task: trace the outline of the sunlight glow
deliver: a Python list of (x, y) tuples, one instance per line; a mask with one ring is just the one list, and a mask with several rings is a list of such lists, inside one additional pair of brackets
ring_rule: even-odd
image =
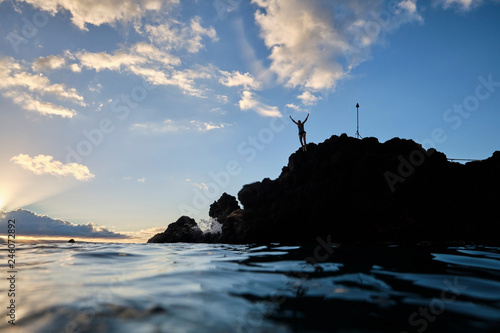
[(20, 168), (16, 165), (11, 164), (6, 166), (7, 170), (0, 175), (0, 209), (9, 211), (25, 207), (29, 205), (34, 204), (59, 193), (65, 192), (79, 183), (71, 179), (63, 178), (59, 178), (49, 175), (35, 175), (27, 174), (26, 171)]

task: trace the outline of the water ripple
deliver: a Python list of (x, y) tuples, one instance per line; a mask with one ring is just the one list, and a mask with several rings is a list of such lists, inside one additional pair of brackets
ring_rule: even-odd
[[(274, 332), (417, 332), (425, 327), (425, 332), (497, 332), (500, 325), (500, 248), (479, 246), (448, 247), (394, 245), (373, 247), (337, 246), (315, 258), (316, 247), (270, 245), (266, 246), (189, 244), (126, 244), (59, 243), (41, 245), (31, 244), (21, 245), (18, 253), (18, 291), (19, 309), (16, 327), (26, 332)], [(1, 305), (6, 303), (7, 283), (0, 284)], [(4, 319), (0, 324), (1, 332), (13, 330)], [(420, 311), (429, 311), (426, 318)]]

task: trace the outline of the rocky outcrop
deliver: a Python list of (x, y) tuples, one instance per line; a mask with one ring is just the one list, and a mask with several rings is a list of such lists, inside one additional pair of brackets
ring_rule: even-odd
[(209, 216), (215, 219), (222, 224), (226, 221), (228, 216), (234, 211), (240, 209), (239, 205), (235, 197), (228, 194), (224, 192), (221, 197), (210, 206), (209, 212)]
[(202, 241), (203, 234), (195, 220), (190, 218), (186, 216), (182, 216), (175, 222), (170, 224), (167, 228), (163, 233), (159, 233), (154, 236), (148, 240), (148, 243), (172, 243), (177, 242), (196, 243)]
[(363, 241), (470, 240), (496, 240), (500, 234), (500, 223), (496, 221), (497, 206), (500, 201), (500, 152), (485, 160), (462, 164), (449, 162), (444, 154), (431, 149), (426, 150), (412, 140), (395, 138), (381, 144), (376, 138), (355, 139), (344, 134), (340, 136), (333, 136), (321, 144), (309, 144), (306, 152), (299, 150), (291, 155), (277, 180), (266, 179), (243, 187), (237, 196), (244, 209), (239, 208), (235, 198), (225, 194), (210, 207), (210, 215), (223, 220), (221, 235), (211, 241), (226, 243), (313, 243), (319, 237), (330, 235), (332, 240), (342, 242)]

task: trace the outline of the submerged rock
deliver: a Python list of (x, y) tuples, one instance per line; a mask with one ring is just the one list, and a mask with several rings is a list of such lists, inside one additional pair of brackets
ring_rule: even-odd
[[(397, 138), (381, 143), (375, 138), (355, 139), (344, 134), (340, 136), (334, 136), (319, 144), (308, 144), (306, 152), (299, 150), (290, 156), (288, 162), (276, 180), (267, 179), (243, 186), (237, 196), (244, 209), (240, 208), (235, 198), (225, 193), (210, 208), (210, 216), (215, 217), (222, 223), (222, 234), (211, 238), (209, 242), (238, 243), (315, 243), (318, 238), (330, 235), (332, 240), (337, 242), (356, 241), (366, 242), (381, 241), (452, 240), (495, 240), (499, 237), (500, 225), (493, 217), (497, 215), (497, 206), (500, 200), (500, 151), (484, 161), (470, 162), (464, 165), (448, 161), (445, 155), (433, 149), (426, 150), (413, 141)], [(172, 234), (165, 239), (180, 241), (171, 230)], [(186, 239), (201, 239), (192, 235)]]

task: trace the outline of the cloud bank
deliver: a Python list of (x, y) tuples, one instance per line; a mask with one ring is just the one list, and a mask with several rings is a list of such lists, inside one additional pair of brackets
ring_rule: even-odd
[(16, 235), (21, 236), (65, 236), (71, 238), (81, 237), (96, 238), (106, 238), (123, 239), (130, 238), (129, 236), (112, 231), (105, 227), (101, 227), (91, 222), (84, 224), (76, 224), (42, 215), (22, 209), (6, 212), (0, 209), (0, 228), (7, 231), (7, 221), (16, 219)]

